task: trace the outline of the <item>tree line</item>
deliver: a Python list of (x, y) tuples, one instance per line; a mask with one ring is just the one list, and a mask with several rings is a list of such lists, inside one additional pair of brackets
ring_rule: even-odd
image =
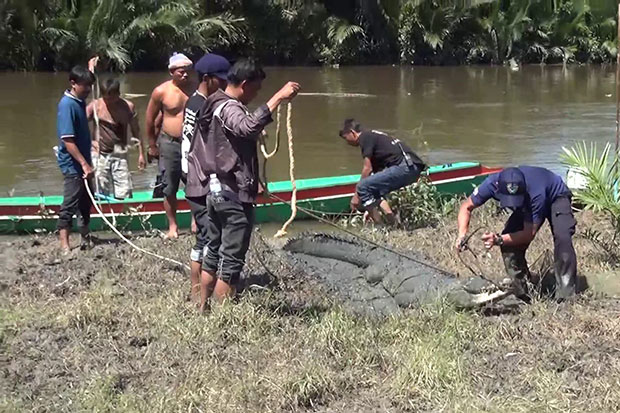
[(65, 70), (77, 63), (84, 63), (90, 55), (98, 54), (112, 70), (154, 70), (164, 68), (168, 57), (174, 51), (181, 51), (196, 58), (206, 51), (214, 51), (233, 59), (241, 55), (251, 55), (270, 65), (361, 64), (420, 64), (431, 65), (527, 63), (598, 63), (613, 62), (617, 52), (616, 0), (244, 0), (2, 0), (0, 6), (0, 70)]

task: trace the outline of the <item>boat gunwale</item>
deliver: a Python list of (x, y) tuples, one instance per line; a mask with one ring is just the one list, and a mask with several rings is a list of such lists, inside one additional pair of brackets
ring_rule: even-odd
[[(296, 182), (298, 192), (301, 191), (340, 186), (352, 185), (358, 182), (360, 178), (359, 174), (325, 177), (299, 179)], [(0, 198), (0, 208), (23, 207), (38, 205), (43, 206), (59, 206), (62, 202), (62, 195), (44, 196), (4, 197)], [(461, 170), (479, 168), (478, 172), (468, 175), (464, 175), (460, 178), (464, 179), (475, 176), (486, 175), (501, 170), (501, 168), (490, 168), (476, 162), (458, 162), (432, 166), (426, 171), (427, 176), (434, 174), (452, 172)], [(137, 205), (154, 202), (162, 202), (162, 198), (152, 198), (152, 191), (135, 191), (132, 198), (122, 200), (112, 199), (106, 199), (99, 201), (103, 205)], [(269, 192), (276, 194), (283, 193), (289, 193), (292, 189), (292, 185), (290, 181), (277, 181), (268, 184)], [(177, 194), (178, 199), (185, 199), (184, 191), (180, 190)], [(445, 180), (439, 180), (432, 182), (435, 184), (443, 182)]]

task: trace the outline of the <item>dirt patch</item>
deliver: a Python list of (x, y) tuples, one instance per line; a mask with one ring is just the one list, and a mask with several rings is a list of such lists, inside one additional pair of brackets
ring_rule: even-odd
[[(107, 241), (68, 258), (59, 256), (54, 236), (19, 238), (2, 242), (0, 278), (0, 411), (314, 411), (329, 412), (362, 411), (619, 411), (620, 356), (617, 343), (620, 339), (620, 302), (589, 293), (570, 303), (536, 302), (517, 315), (486, 316), (473, 312), (458, 312), (439, 303), (405, 311), (399, 316), (378, 320), (355, 316), (339, 307), (317, 280), (309, 279), (303, 268), (294, 268), (275, 251), (265, 247), (257, 236), (248, 262), (246, 291), (237, 302), (214, 307), (210, 313), (200, 317), (188, 300), (188, 274), (181, 269), (138, 254), (122, 244)], [(386, 241), (396, 248), (420, 250), (444, 269), (465, 274), (446, 244), (454, 235), (453, 220), (434, 228), (407, 233), (365, 232), (364, 236)], [(575, 237), (581, 271), (588, 275), (618, 270), (588, 240)], [(164, 241), (153, 236), (134, 239), (139, 245), (183, 261), (187, 259), (193, 238), (184, 235), (179, 241)], [(482, 261), (487, 271), (500, 276), (496, 251)], [(531, 258), (549, 245), (549, 234), (542, 234), (532, 247)], [(501, 224), (501, 218), (490, 215), (476, 222), (494, 228)], [(579, 216), (580, 224), (590, 218)]]

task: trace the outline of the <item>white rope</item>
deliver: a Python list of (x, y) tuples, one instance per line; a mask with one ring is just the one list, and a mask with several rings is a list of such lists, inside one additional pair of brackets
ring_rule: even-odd
[(297, 189), (294, 174), (294, 170), (295, 162), (293, 148), (293, 138), (291, 122), (292, 110), (291, 102), (289, 101), (287, 105), (287, 132), (288, 138), (289, 160), (289, 170), (292, 187), (292, 194), (290, 203), (291, 207), (291, 215), (288, 220), (284, 223), (282, 227), (275, 235), (276, 239), (287, 234), (286, 229), (296, 217), (297, 210), (296, 199)]
[[(99, 163), (100, 151), (100, 146), (101, 142), (100, 137), (100, 123), (97, 110), (97, 101), (100, 96), (100, 91), (98, 77), (96, 73), (95, 68), (93, 68), (93, 74), (95, 78), (95, 83), (94, 92), (95, 98), (93, 101), (93, 112), (95, 123), (95, 140), (97, 143), (97, 164)], [(100, 193), (98, 180), (96, 176), (97, 174), (97, 169), (98, 165), (93, 165), (93, 169), (95, 172), (95, 185), (96, 193)]]
[(95, 207), (100, 216), (104, 221), (117, 236), (138, 251), (162, 260), (168, 262), (178, 265), (185, 268), (189, 270), (191, 268), (186, 264), (182, 263), (173, 259), (162, 256), (140, 247), (135, 244), (121, 233), (107, 218), (103, 212), (94, 198), (87, 180), (85, 177), (84, 184), (89, 196)]
[[(98, 102), (97, 102), (100, 97), (100, 87), (98, 77), (95, 68), (93, 68), (93, 74), (95, 78), (95, 82), (94, 91), (95, 98), (92, 103), (93, 103), (93, 114), (95, 122), (95, 136), (97, 144), (97, 165), (93, 165), (93, 169), (95, 173), (95, 190), (97, 194), (101, 193), (99, 185), (99, 180), (97, 176), (98, 174), (99, 160), (101, 156), (100, 146), (101, 144), (100, 125), (100, 121), (98, 115), (97, 108)], [(110, 213), (111, 213), (113, 225), (116, 226), (116, 216), (111, 205), (109, 198), (107, 198), (107, 201)]]
[[(188, 265), (170, 258), (164, 257), (140, 247), (135, 244), (123, 235), (116, 227), (116, 217), (110, 202), (108, 198), (108, 204), (113, 221), (113, 224), (109, 221), (102, 210), (100, 205), (92, 193), (87, 179), (85, 177), (84, 183), (90, 198), (96, 210), (104, 221), (115, 234), (133, 248), (143, 253), (183, 267), (187, 269), (191, 269)], [(98, 152), (97, 150), (98, 160), (101, 155), (100, 152), (100, 138), (99, 119), (97, 111), (97, 100), (100, 94), (98, 78), (95, 72), (93, 71), (95, 78), (95, 99), (93, 103), (93, 112), (95, 123), (95, 134), (98, 145)], [(95, 177), (96, 192), (99, 193), (99, 185), (97, 177)]]

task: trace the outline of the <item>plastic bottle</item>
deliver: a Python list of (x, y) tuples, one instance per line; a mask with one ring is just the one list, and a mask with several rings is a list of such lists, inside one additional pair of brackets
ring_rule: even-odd
[(220, 182), (216, 174), (211, 174), (209, 180), (209, 189), (212, 200), (217, 203), (224, 200), (222, 191), (222, 187)]

